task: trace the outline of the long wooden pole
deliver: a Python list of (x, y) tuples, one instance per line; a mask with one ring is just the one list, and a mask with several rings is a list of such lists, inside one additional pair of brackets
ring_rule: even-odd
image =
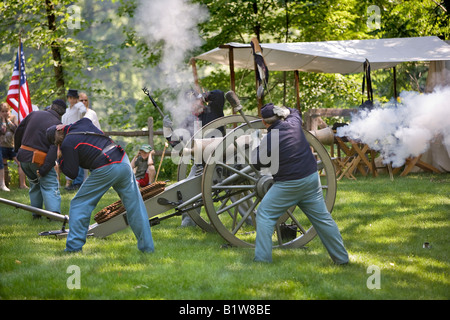
[(159, 165), (155, 179), (155, 183), (157, 181), (158, 177), (161, 167), (165, 154), (166, 148), (168, 147), (168, 143), (166, 141), (164, 147), (163, 151)]
[(396, 71), (396, 67), (393, 67), (393, 79), (394, 93), (394, 97), (396, 101), (397, 99), (397, 86)]
[(197, 93), (201, 93), (201, 90), (198, 79), (198, 75), (196, 66), (196, 62), (194, 57), (193, 56), (190, 60), (190, 61), (192, 68), (194, 80), (194, 82)]
[(298, 110), (300, 114), (301, 117), (302, 113), (300, 101), (299, 84), (299, 74), (298, 70), (295, 70), (294, 73), (295, 86), (296, 98), (296, 105)]

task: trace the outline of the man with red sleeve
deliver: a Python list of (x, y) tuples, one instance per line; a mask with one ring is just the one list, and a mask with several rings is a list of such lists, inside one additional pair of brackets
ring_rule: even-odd
[(112, 187), (118, 193), (127, 212), (126, 218), (137, 239), (138, 249), (143, 252), (154, 252), (154, 246), (147, 212), (128, 158), (124, 150), (101, 131), (87, 118), (83, 118), (73, 124), (67, 125), (52, 126), (47, 131), (47, 137), (50, 143), (60, 146), (61, 156), (59, 160), (60, 168), (64, 174), (70, 178), (75, 178), (78, 174), (78, 168), (90, 169), (91, 173), (82, 185), (70, 203), (69, 219), (69, 231), (65, 251), (71, 252), (80, 251), (85, 243), (92, 212), (103, 195)]

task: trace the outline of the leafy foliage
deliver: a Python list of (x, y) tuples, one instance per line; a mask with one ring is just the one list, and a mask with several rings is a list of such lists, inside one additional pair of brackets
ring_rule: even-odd
[[(73, 1), (63, 0), (49, 1), (12, 0), (0, 3), (0, 13), (2, 20), (0, 32), (2, 40), (2, 60), (6, 60), (1, 66), (4, 71), (1, 75), (1, 88), (4, 93), (10, 81), (12, 66), (15, 60), (8, 58), (14, 56), (20, 37), (25, 49), (27, 74), (33, 103), (42, 107), (49, 105), (51, 100), (58, 98), (65, 98), (66, 88), (84, 88), (99, 84), (100, 80), (91, 80), (84, 75), (92, 70), (106, 68), (111, 65), (112, 60), (108, 46), (97, 46), (93, 43), (83, 40), (80, 33), (90, 25), (81, 14), (74, 17), (70, 15), (69, 8), (73, 5)], [(59, 66), (63, 73), (63, 83), (58, 85), (55, 72)], [(60, 55), (60, 60), (52, 54), (52, 49), (56, 49)], [(100, 92), (101, 90), (94, 87), (92, 92)], [(54, 17), (54, 23), (49, 20)]]
[[(105, 1), (81, 0), (76, 1), (62, 0), (43, 1), (19, 0), (0, 2), (0, 14), (3, 18), (0, 24), (1, 45), (0, 54), (0, 91), (7, 92), (19, 36), (24, 43), (28, 75), (33, 103), (43, 107), (70, 87), (88, 91), (104, 123), (115, 129), (145, 128), (147, 116), (154, 116), (156, 126), (161, 126), (161, 119), (140, 89), (154, 79), (150, 70), (158, 65), (161, 59), (163, 42), (150, 42), (137, 33), (135, 26), (140, 2), (136, 0)], [(232, 41), (247, 43), (256, 35), (261, 42), (294, 42), (420, 36), (436, 35), (449, 39), (450, 33), (448, 1), (396, 1), (380, 0), (376, 1), (336, 0), (327, 1), (249, 0), (192, 0), (209, 10), (209, 19), (199, 25), (199, 31), (204, 43), (193, 55)], [(348, 76), (324, 74), (300, 73), (300, 100), (302, 108), (335, 107), (354, 107), (361, 99), (361, 75)], [(281, 72), (272, 72), (270, 80), (270, 100), (292, 106), (296, 103), (293, 74)], [(401, 64), (397, 70), (397, 81), (399, 90), (421, 90), (426, 76), (426, 64)], [(256, 112), (254, 73), (246, 70), (236, 70), (237, 93), (245, 102), (244, 106), (248, 112)], [(201, 86), (207, 89), (229, 90), (229, 76), (226, 68), (198, 61), (198, 69), (214, 69), (200, 79)], [(373, 71), (375, 97), (383, 101), (393, 97), (392, 70)], [(367, 24), (370, 13), (367, 8), (375, 4), (380, 10), (380, 28), (371, 30)], [(58, 65), (62, 67), (64, 79), (64, 91), (60, 90), (55, 79), (54, 68)], [(78, 28), (68, 28), (74, 17), (69, 8), (74, 5), (81, 9)], [(163, 89), (151, 93), (164, 109), (163, 97), (169, 93)], [(54, 28), (50, 27), (47, 4), (53, 4)], [(61, 52), (61, 60), (57, 62), (52, 54), (52, 47), (56, 47)], [(190, 57), (185, 57), (187, 66)], [(148, 19), (159, 19), (151, 15)]]

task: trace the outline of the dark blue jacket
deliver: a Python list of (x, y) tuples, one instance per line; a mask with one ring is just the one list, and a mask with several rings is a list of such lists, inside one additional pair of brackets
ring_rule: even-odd
[[(212, 121), (225, 116), (223, 111), (225, 100), (223, 91), (219, 90), (213, 90), (208, 92), (207, 99), (207, 103), (203, 111), (200, 115), (196, 116), (192, 114), (188, 115), (182, 122), (179, 127), (188, 130), (191, 138), (195, 133), (194, 124), (198, 118), (200, 122), (201, 127), (205, 126)], [(171, 141), (170, 138), (166, 138), (171, 145), (173, 147), (179, 143), (186, 137), (177, 137), (181, 139), (179, 140)], [(221, 131), (222, 136), (226, 135), (225, 134), (225, 130), (223, 127), (219, 127), (218, 130)], [(210, 135), (212, 136), (207, 137), (214, 137), (214, 135)]]
[(17, 158), (19, 162), (32, 162), (33, 154), (34, 152), (19, 148), (22, 144), (32, 148), (34, 148), (47, 153), (44, 164), (39, 169), (39, 175), (44, 176), (54, 167), (57, 156), (57, 147), (50, 144), (46, 136), (46, 130), (53, 125), (61, 124), (61, 117), (55, 110), (48, 110), (46, 111), (33, 111), (22, 120), (15, 133), (14, 140), (14, 148), (17, 153)]
[[(272, 124), (268, 129), (268, 133), (264, 139), (267, 139), (267, 156), (271, 157), (278, 147), (278, 170), (272, 174), (275, 181), (285, 181), (301, 179), (308, 176), (317, 171), (317, 163), (315, 158), (311, 151), (310, 146), (303, 132), (301, 118), (297, 109), (289, 109), (291, 113), (284, 121), (279, 120)], [(258, 169), (271, 166), (274, 167), (274, 163), (265, 164), (261, 163), (260, 151), (258, 146), (257, 151), (257, 162), (255, 166)], [(272, 141), (272, 137), (274, 130), (278, 130), (278, 141)], [(272, 146), (272, 142), (278, 145)], [(276, 157), (272, 157), (274, 160)]]
[(93, 170), (106, 165), (122, 162), (125, 152), (120, 146), (118, 146), (105, 153), (103, 150), (113, 142), (110, 138), (104, 135), (102, 131), (95, 126), (89, 118), (83, 118), (78, 121), (64, 128), (65, 137), (61, 145), (61, 150), (62, 156), (59, 160), (60, 167), (63, 173), (71, 179), (75, 179), (78, 174), (78, 168), (80, 167)]
[(198, 117), (201, 121), (203, 126), (216, 119), (220, 118), (224, 116), (223, 110), (225, 101), (224, 94), (221, 90), (213, 90), (208, 92), (207, 99), (207, 104), (203, 113), (201, 113)]

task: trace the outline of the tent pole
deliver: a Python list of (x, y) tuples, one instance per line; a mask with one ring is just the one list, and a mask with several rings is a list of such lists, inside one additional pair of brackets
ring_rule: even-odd
[[(255, 81), (255, 91), (259, 90), (258, 89), (258, 69), (256, 61), (254, 59), (254, 63)], [(261, 117), (262, 101), (262, 96), (261, 98), (257, 97), (258, 109), (258, 116)]]
[[(230, 78), (230, 86), (232, 91), (235, 92), (235, 79), (234, 60), (234, 54), (233, 47), (229, 46), (229, 60)], [(233, 109), (233, 114), (235, 114), (234, 110)]]
[(300, 102), (299, 87), (299, 74), (298, 70), (295, 70), (294, 73), (295, 84), (296, 96), (296, 106), (299, 111), (301, 117), (302, 113)]
[(199, 85), (198, 76), (196, 65), (196, 62), (194, 57), (193, 56), (190, 60), (190, 61), (192, 68), (194, 80), (195, 87), (198, 93), (201, 93), (201, 89)]
[(393, 80), (394, 84), (393, 82), (394, 88), (394, 97), (396, 101), (397, 99), (397, 87), (396, 72), (396, 67), (393, 67)]

